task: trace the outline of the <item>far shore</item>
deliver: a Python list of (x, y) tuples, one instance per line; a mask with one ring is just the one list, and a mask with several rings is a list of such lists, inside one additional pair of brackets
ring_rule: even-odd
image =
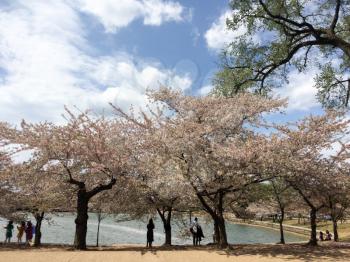
[(269, 261), (276, 262), (287, 261), (291, 262), (298, 261), (350, 261), (350, 243), (321, 243), (321, 245), (316, 247), (312, 247), (305, 244), (288, 244), (284, 245), (270, 244), (258, 244), (232, 245), (225, 249), (221, 250), (214, 246), (202, 246), (198, 247), (188, 246), (157, 246), (151, 249), (138, 245), (122, 245), (98, 247), (88, 247), (88, 251), (75, 251), (72, 246), (66, 245), (44, 245), (39, 248), (19, 246), (15, 244), (6, 245), (0, 244), (0, 261), (13, 262), (55, 262), (68, 261), (72, 262), (85, 261), (91, 262), (96, 261), (110, 262), (119, 261), (139, 262), (164, 261), (170, 262), (175, 261), (197, 261), (206, 262), (213, 261), (217, 262), (226, 261), (255, 262), (265, 262)]
[[(277, 231), (280, 231), (279, 226), (279, 224), (275, 223), (272, 224), (275, 226), (271, 226), (272, 222), (262, 222), (255, 220), (243, 220), (228, 218), (228, 221), (235, 224), (247, 225), (252, 226), (265, 228), (270, 229)], [(305, 238), (306, 242), (310, 234), (310, 230), (306, 228), (293, 226), (283, 224), (283, 228), (284, 232), (289, 232), (287, 233), (292, 234)], [(293, 231), (292, 228), (297, 228), (303, 231), (304, 233)], [(316, 231), (319, 232), (319, 230)]]

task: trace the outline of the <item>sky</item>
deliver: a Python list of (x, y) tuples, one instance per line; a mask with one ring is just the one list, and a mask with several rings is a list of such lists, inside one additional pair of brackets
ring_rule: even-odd
[[(212, 88), (212, 78), (218, 67), (220, 50), (239, 34), (244, 33), (244, 29), (234, 32), (226, 30), (226, 19), (230, 14), (228, 1), (190, 0), (175, 1), (170, 0), (9, 0), (0, 0), (0, 120), (17, 124), (23, 119), (36, 122), (41, 121), (63, 122), (64, 106), (81, 110), (89, 109), (98, 113), (108, 113), (111, 109), (108, 103), (114, 103), (127, 110), (132, 104), (134, 108), (143, 108), (147, 105), (146, 89), (164, 85), (179, 89), (191, 95), (206, 95)], [(289, 98), (289, 104), (285, 115), (279, 118), (294, 120), (304, 115), (320, 111), (320, 107), (315, 98), (316, 90), (313, 86), (313, 77), (316, 72), (313, 68), (304, 73), (291, 72), (289, 83), (275, 91), (276, 95)]]

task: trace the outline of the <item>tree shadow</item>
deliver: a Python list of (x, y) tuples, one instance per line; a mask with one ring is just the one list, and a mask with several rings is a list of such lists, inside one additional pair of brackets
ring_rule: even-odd
[[(288, 244), (284, 245), (276, 244), (239, 244), (231, 245), (225, 249), (220, 249), (212, 245), (201, 246), (195, 247), (187, 245), (161, 246), (155, 246), (151, 249), (138, 245), (128, 245), (106, 246), (97, 247), (89, 246), (85, 252), (98, 251), (106, 252), (110, 251), (117, 252), (125, 252), (129, 251), (134, 252), (139, 252), (143, 255), (149, 253), (156, 255), (157, 252), (172, 251), (201, 251), (214, 252), (220, 255), (236, 257), (247, 255), (270, 257), (282, 257), (287, 260), (292, 259), (296, 259), (301, 261), (320, 260), (327, 260), (350, 261), (350, 243), (333, 243), (327, 242), (315, 247), (304, 244)], [(0, 244), (0, 251), (27, 251), (32, 250), (53, 251), (70, 251), (79, 252), (70, 245), (45, 244), (40, 247), (32, 247), (23, 245), (11, 244)]]
[(328, 243), (326, 244), (322, 244), (318, 246), (311, 246), (307, 244), (288, 244), (284, 245), (276, 244), (267, 245), (269, 244), (249, 245), (233, 245), (228, 248), (224, 250), (217, 250), (217, 253), (222, 255), (231, 256), (252, 255), (270, 257), (277, 257), (282, 256), (287, 259), (296, 259), (301, 261), (320, 260), (328, 259), (331, 260), (350, 261), (350, 244), (334, 244)]

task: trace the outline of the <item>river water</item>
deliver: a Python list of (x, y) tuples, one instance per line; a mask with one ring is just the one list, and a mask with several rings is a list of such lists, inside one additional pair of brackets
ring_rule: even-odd
[[(146, 222), (137, 220), (118, 222), (114, 216), (109, 216), (101, 221), (100, 230), (100, 245), (127, 244), (145, 244), (146, 238)], [(73, 244), (75, 226), (74, 221), (74, 214), (66, 214), (50, 215), (51, 219), (43, 222), (42, 229), (42, 243)], [(227, 229), (228, 241), (233, 244), (242, 243), (277, 243), (279, 240), (279, 232), (271, 229), (230, 223), (226, 224)], [(88, 245), (96, 245), (97, 219), (96, 214), (89, 214), (87, 241)], [(162, 225), (160, 219), (155, 220), (154, 245), (161, 245), (164, 241), (164, 235)], [(191, 237), (181, 237), (179, 233), (179, 228), (176, 224), (172, 226), (173, 234), (173, 244), (191, 244)], [(206, 244), (212, 242), (212, 238), (213, 228), (211, 224), (200, 220), (205, 237), (201, 244)], [(285, 233), (286, 242), (295, 242), (304, 241), (306, 239), (295, 234)], [(5, 236), (5, 232), (2, 226), (6, 225), (6, 220), (0, 218), (0, 232), (1, 236), (0, 241)], [(17, 233), (15, 229), (13, 242)]]

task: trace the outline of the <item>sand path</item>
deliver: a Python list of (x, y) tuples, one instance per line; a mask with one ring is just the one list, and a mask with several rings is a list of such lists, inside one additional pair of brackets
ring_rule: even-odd
[(284, 246), (272, 245), (248, 245), (244, 246), (236, 246), (229, 250), (222, 251), (211, 248), (205, 247), (195, 250), (189, 247), (172, 247), (171, 249), (157, 248), (151, 251), (145, 249), (140, 247), (120, 247), (106, 248), (102, 251), (95, 250), (83, 251), (73, 251), (66, 248), (54, 248), (28, 249), (0, 248), (0, 262), (95, 262), (99, 261), (108, 262), (122, 262), (126, 261), (131, 262), (145, 262), (162, 261), (171, 262), (175, 261), (184, 262), (194, 262), (198, 261), (203, 262), (224, 262), (229, 261), (252, 262), (274, 262), (315, 261), (350, 261), (350, 247), (344, 247), (324, 246), (315, 248), (311, 248), (300, 245), (288, 245)]

